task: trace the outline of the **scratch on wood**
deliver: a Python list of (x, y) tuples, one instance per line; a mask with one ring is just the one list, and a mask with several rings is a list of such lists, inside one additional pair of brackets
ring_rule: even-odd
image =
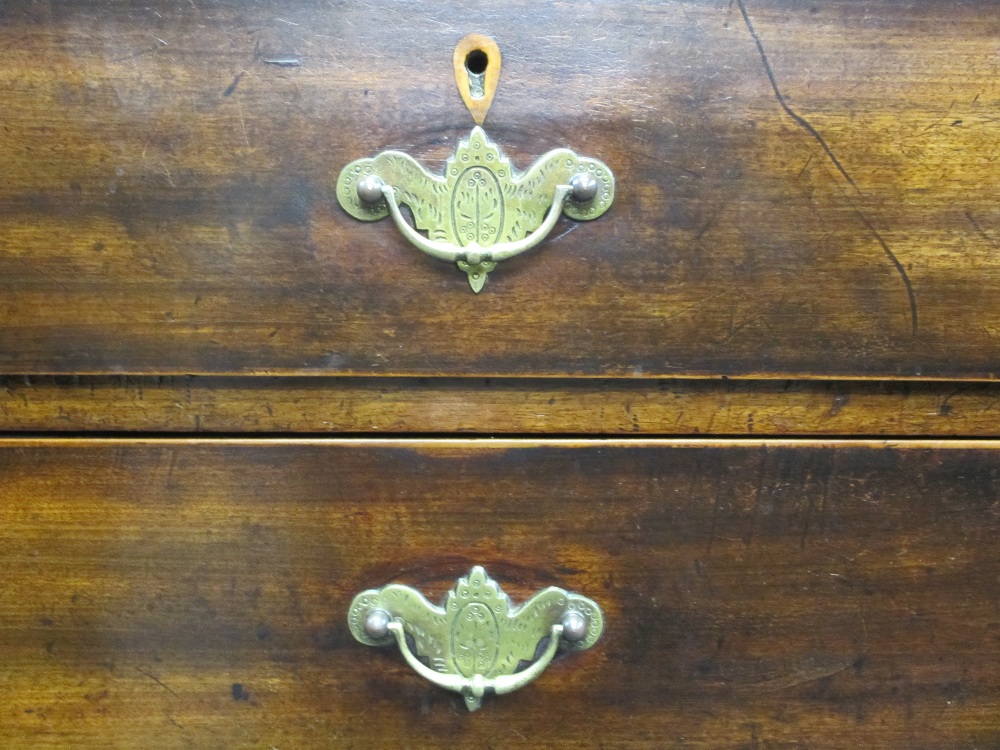
[(682, 316), (695, 309), (727, 293), (724, 291), (710, 295), (678, 311), (659, 318), (661, 322)]
[(714, 493), (710, 535), (705, 554), (710, 555), (716, 535), (719, 510), (719, 501), (718, 492)]
[(134, 62), (137, 58), (157, 52), (162, 48), (159, 46), (155, 46), (150, 48), (137, 51), (131, 54), (121, 57), (112, 58), (111, 63)]
[(575, 223), (570, 226), (564, 231), (547, 241), (551, 243), (567, 235), (578, 228), (582, 224)]
[(247, 148), (251, 147), (245, 123), (242, 106), (238, 97), (236, 100), (238, 114), (242, 131)]
[(174, 719), (172, 715), (165, 713), (165, 717), (169, 723), (179, 729), (184, 730), (184, 727)]
[(301, 61), (297, 58), (269, 58), (262, 61), (266, 64), (274, 65), (284, 67), (297, 67), (301, 65)]
[(153, 681), (172, 695), (176, 696), (177, 695), (172, 689), (151, 673), (138, 667), (133, 667), (136, 671), (152, 680)]
[[(745, 0), (736, 0), (747, 29), (755, 43), (765, 72), (777, 101), (784, 112), (813, 138), (821, 147), (833, 165), (860, 197), (863, 193), (823, 137), (810, 122), (791, 108), (781, 90), (769, 61), (761, 39), (754, 27), (746, 8)], [(903, 282), (908, 297), (912, 336), (916, 335), (919, 327), (919, 316), (914, 288), (906, 270), (868, 216), (851, 200), (855, 214), (877, 242)]]
[(825, 665), (821, 663), (811, 664), (809, 659), (801, 668), (793, 670), (790, 674), (755, 684), (754, 688), (761, 691), (768, 692), (785, 690), (819, 680), (831, 677), (845, 671), (853, 665), (855, 658), (845, 661), (840, 661)]
[(728, 206), (730, 201), (726, 200), (711, 214), (707, 220), (698, 230), (694, 236), (694, 240), (700, 240), (715, 225), (722, 214)]
[(831, 484), (836, 474), (838, 453), (834, 452), (832, 458), (829, 472), (825, 478), (824, 483), (820, 509), (819, 532), (821, 538), (826, 538), (826, 533), (827, 506), (830, 493)]
[(954, 397), (962, 394), (968, 390), (969, 386), (960, 386), (948, 393), (941, 401), (938, 408), (938, 414), (941, 416), (947, 416), (951, 415), (955, 408), (950, 404), (950, 400)]
[(1000, 247), (997, 242), (992, 239), (975, 219), (972, 215), (970, 211), (965, 211), (964, 216), (974, 228), (980, 236), (983, 239), (994, 248)]
[(748, 547), (752, 544), (755, 528), (763, 494), (764, 494), (768, 460), (768, 446), (764, 445), (761, 449), (760, 465), (758, 470), (759, 474), (750, 521), (748, 532), (745, 538), (744, 542)]
[[(809, 491), (808, 501), (800, 541), (800, 549), (805, 549), (807, 541), (811, 520), (815, 505), (815, 498), (813, 493)], [(808, 491), (809, 478), (807, 478), (805, 489)]]
[(811, 163), (814, 157), (814, 154), (810, 154), (808, 158), (802, 168), (797, 175), (796, 178), (797, 179), (801, 178), (804, 173)]

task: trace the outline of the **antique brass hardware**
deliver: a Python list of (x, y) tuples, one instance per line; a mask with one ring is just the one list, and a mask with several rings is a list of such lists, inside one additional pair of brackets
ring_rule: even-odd
[[(544, 671), (559, 649), (574, 651), (589, 649), (601, 636), (604, 624), (601, 609), (590, 599), (553, 586), (543, 590), (519, 607), (513, 607), (508, 597), (480, 566), (474, 567), (468, 576), (459, 579), (440, 607), (434, 606), (417, 590), (397, 583), (359, 593), (351, 604), (348, 617), (350, 629), (357, 640), (367, 645), (381, 646), (396, 642), (406, 661), (419, 674), (440, 687), (462, 694), (470, 711), (479, 709), (486, 691), (504, 695), (526, 685)], [(429, 667), (420, 658), (429, 660)]]
[[(452, 262), (466, 273), (473, 292), (480, 293), (496, 264), (533, 248), (547, 236), (562, 213), (574, 220), (593, 220), (607, 211), (614, 199), (615, 181), (610, 169), (598, 160), (579, 156), (567, 148), (554, 149), (541, 157), (524, 173), (518, 172), (481, 127), (494, 97), (500, 75), (501, 55), (495, 40), (479, 34), (469, 34), (454, 49), (453, 62), (458, 90), (476, 124), (469, 137), (460, 141), (453, 156), (448, 159), (443, 175), (433, 174), (405, 152), (389, 150), (348, 164), (340, 173), (336, 189), (338, 200), (348, 214), (363, 221), (376, 221), (390, 215), (401, 232), (414, 246), (432, 257)], [(399, 205), (406, 205), (412, 214), (414, 227), (403, 216)]]
[[(552, 150), (537, 160), (528, 171), (520, 174), (482, 128), (476, 126), (468, 138), (460, 141), (454, 155), (447, 160), (443, 176), (432, 174), (406, 152), (384, 151), (372, 158), (356, 160), (342, 169), (337, 186), (338, 200), (346, 212), (359, 220), (374, 221), (389, 215), (406, 238), (421, 251), (433, 257), (455, 263), (467, 274), (472, 290), (480, 292), (497, 263), (529, 250), (543, 240), (563, 213), (575, 220), (593, 220), (607, 211), (614, 199), (615, 181), (610, 169), (598, 160), (579, 156), (567, 148)], [(401, 215), (400, 203), (408, 206), (413, 216), (415, 229)]]

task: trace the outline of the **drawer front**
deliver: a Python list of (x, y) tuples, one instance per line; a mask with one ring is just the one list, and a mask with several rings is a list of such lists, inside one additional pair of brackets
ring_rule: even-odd
[(0, 377), (0, 391), (6, 395), (0, 410), (0, 431), (25, 433), (56, 432), (114, 433), (126, 431), (213, 434), (252, 433), (525, 434), (574, 435), (591, 434), (701, 436), (822, 436), (1000, 437), (997, 409), (1000, 405), (1000, 383), (890, 383), (874, 381), (741, 381), (633, 379), (607, 380), (428, 378), (351, 378), (45, 377)]
[[(7, 0), (0, 9), (0, 165), (0, 373), (229, 374), (875, 376), (969, 378), (995, 376), (1000, 317), (1000, 236), (996, 48), (1000, 27), (993, 3), (932, 0), (901, 10), (896, 2), (834, 2), (540, 3), (507, 0), (474, 10), (459, 2), (387, 4), (152, 0), (141, 5), (79, 1), (49, 7), (25, 0)], [(472, 30), (493, 35), (504, 53), (503, 77), (485, 127), (520, 169), (551, 148), (568, 147), (608, 163), (621, 187), (609, 214), (582, 226), (563, 218), (541, 247), (502, 264), (478, 296), (455, 267), (417, 253), (389, 223), (358, 223), (337, 206), (332, 186), (345, 164), (385, 149), (402, 149), (437, 170), (473, 124), (455, 89), (451, 58), (457, 40)]]
[[(1000, 456), (994, 443), (616, 441), (101, 441), (51, 440), (0, 442), (0, 640), (0, 735), (6, 747), (503, 747), (792, 748), (962, 748), (995, 746), (1000, 740), (1000, 606), (997, 602)], [(354, 594), (395, 580), (416, 586), (436, 599), (475, 564), (485, 565), (517, 602), (551, 584), (595, 598), (606, 614), (605, 637), (591, 650), (556, 662), (533, 684), (507, 696), (488, 696), (481, 711), (469, 715), (460, 697), (423, 683), (395, 650), (366, 648), (350, 637), (345, 614)]]

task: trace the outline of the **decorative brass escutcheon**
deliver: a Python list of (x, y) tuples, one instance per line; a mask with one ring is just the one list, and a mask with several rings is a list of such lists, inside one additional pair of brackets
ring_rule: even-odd
[[(525, 172), (519, 172), (478, 124), (467, 138), (459, 141), (456, 151), (447, 161), (443, 175), (433, 174), (407, 153), (391, 150), (349, 163), (341, 172), (336, 187), (337, 198), (347, 214), (364, 221), (376, 221), (390, 215), (401, 232), (416, 247), (430, 256), (455, 263), (466, 273), (473, 292), (480, 292), (497, 264), (537, 246), (554, 227), (561, 213), (577, 221), (596, 219), (607, 211), (614, 199), (615, 183), (611, 170), (599, 160), (580, 156), (568, 148), (552, 150), (541, 157)], [(414, 227), (407, 223), (399, 207), (406, 204), (412, 214)], [(461, 91), (464, 98), (474, 101), (468, 91)], [(481, 121), (475, 108), (469, 110)]]
[(517, 608), (481, 566), (475, 566), (467, 577), (460, 578), (441, 606), (434, 606), (417, 590), (397, 583), (359, 593), (351, 604), (348, 617), (350, 629), (355, 638), (366, 645), (381, 646), (396, 642), (407, 663), (419, 674), (439, 686), (462, 694), (470, 711), (479, 709), (485, 692), (508, 693), (526, 685), (544, 671), (559, 649), (576, 652), (590, 648), (601, 636), (605, 622), (599, 606), (588, 598), (551, 586)]

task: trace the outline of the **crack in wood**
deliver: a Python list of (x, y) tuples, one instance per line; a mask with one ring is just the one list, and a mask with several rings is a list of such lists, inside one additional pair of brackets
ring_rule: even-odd
[[(764, 69), (776, 99), (784, 112), (819, 144), (833, 165), (859, 196), (864, 195), (856, 183), (823, 137), (809, 121), (791, 108), (781, 90), (769, 61), (762, 41), (755, 29), (746, 8), (745, 0), (734, 0), (739, 8), (746, 26), (757, 48)], [(916, 336), (919, 328), (919, 315), (914, 287), (905, 268), (871, 220), (854, 201), (848, 198), (857, 217), (877, 242), (903, 282), (908, 300), (912, 335)]]

